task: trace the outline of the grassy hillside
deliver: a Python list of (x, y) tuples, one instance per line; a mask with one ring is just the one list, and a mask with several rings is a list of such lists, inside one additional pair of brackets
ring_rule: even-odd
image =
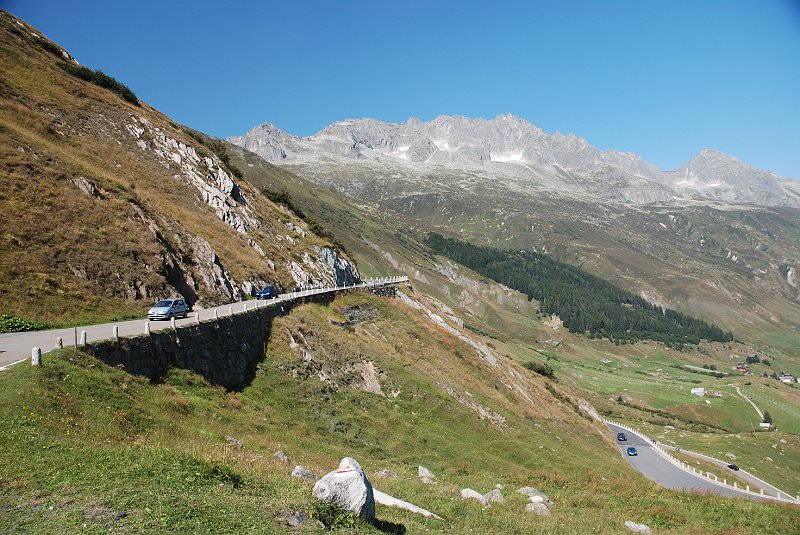
[(28, 25), (0, 11), (0, 158), (3, 162), (0, 189), (0, 313), (59, 324), (83, 322), (142, 314), (157, 298), (180, 294), (198, 306), (239, 299), (245, 282), (256, 286), (270, 281), (293, 287), (289, 263), (302, 264), (305, 253), (315, 256), (312, 246), (329, 244), (313, 234), (302, 220), (269, 200), (246, 182), (237, 183), (237, 170), (197, 138), (143, 102), (128, 102), (110, 88), (70, 74), (58, 65), (74, 65), (62, 50)]
[[(252, 384), (239, 393), (226, 393), (185, 372), (174, 370), (164, 384), (152, 385), (70, 350), (48, 357), (41, 369), (18, 365), (4, 374), (0, 391), (0, 480), (2, 487), (0, 530), (15, 532), (154, 532), (283, 533), (279, 513), (313, 509), (310, 484), (288, 477), (292, 467), (299, 463), (321, 475), (335, 467), (342, 456), (355, 456), (370, 474), (385, 467), (399, 474), (396, 480), (371, 479), (377, 488), (439, 513), (444, 521), (428, 520), (413, 514), (378, 506), (379, 528), (389, 532), (560, 533), (621, 532), (624, 520), (642, 521), (662, 533), (781, 533), (800, 529), (798, 508), (661, 490), (631, 470), (599, 428), (553, 397), (543, 379), (501, 357), (498, 369), (490, 366), (471, 348), (434, 325), (421, 314), (391, 300), (361, 295), (342, 297), (327, 307), (307, 305), (276, 321), (267, 354)], [(534, 518), (523, 512), (524, 500), (513, 491), (525, 484), (541, 489), (554, 500), (552, 517)], [(378, 307), (381, 318), (345, 330), (329, 321), (342, 319), (340, 308), (366, 302)], [(501, 483), (508, 503), (485, 509), (460, 499), (459, 489), (468, 486), (484, 492)], [(506, 423), (497, 425), (447, 393), (443, 384), (504, 418)], [(421, 463), (437, 474), (434, 486), (420, 483), (415, 472)], [(514, 391), (504, 384), (511, 368), (521, 374)], [(291, 457), (285, 464), (272, 455), (280, 448)], [(569, 388), (553, 383), (562, 396), (572, 397)], [(379, 533), (377, 528), (359, 526), (359, 533)], [(333, 530), (351, 534), (351, 527)]]
[[(357, 260), (362, 271), (370, 275), (382, 275), (400, 272), (410, 275), (418, 292), (432, 296), (448, 306), (464, 321), (466, 328), (491, 343), (502, 353), (522, 363), (534, 360), (551, 365), (562, 382), (570, 384), (600, 408), (634, 426), (671, 426), (689, 432), (709, 433), (721, 444), (732, 444), (746, 452), (745, 468), (791, 492), (799, 492), (800, 462), (790, 455), (778, 470), (767, 459), (768, 455), (759, 444), (739, 441), (736, 434), (757, 427), (759, 419), (753, 408), (727, 385), (751, 382), (757, 391), (767, 392), (774, 387), (790, 393), (797, 390), (773, 380), (754, 381), (737, 373), (734, 365), (752, 353), (770, 357), (773, 366), (752, 365), (755, 375), (782, 369), (797, 374), (800, 366), (791, 352), (747, 341), (749, 328), (736, 335), (745, 340), (727, 343), (702, 343), (680, 351), (647, 341), (622, 345), (571, 333), (537, 313), (538, 302), (529, 302), (523, 294), (503, 287), (451, 261), (433, 255), (423, 242), (422, 222), (366, 203), (353, 202), (335, 191), (309, 183), (241, 149), (231, 148), (235, 163), (244, 170), (246, 178), (259, 187), (288, 192), (293, 201), (338, 239)], [(776, 404), (772, 413), (782, 430), (794, 430), (795, 420)], [(691, 395), (690, 389), (699, 385), (724, 396), (701, 398)], [(731, 375), (718, 378), (710, 374), (712, 367)], [(794, 396), (783, 403), (799, 406)], [(797, 440), (795, 435), (782, 435), (785, 440)], [(620, 397), (627, 403), (623, 406), (615, 400)]]

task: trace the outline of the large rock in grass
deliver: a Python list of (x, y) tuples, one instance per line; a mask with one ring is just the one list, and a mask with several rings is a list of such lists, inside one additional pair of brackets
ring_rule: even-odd
[(375, 505), (373, 489), (363, 469), (354, 459), (347, 457), (342, 459), (338, 469), (329, 473), (316, 482), (313, 489), (313, 496), (317, 499), (331, 503), (342, 509), (353, 513), (369, 523), (374, 523), (375, 517)]
[(537, 502), (547, 504), (552, 504), (552, 502), (548, 496), (543, 493), (532, 487), (524, 487), (517, 490), (517, 492), (525, 495), (529, 497), (529, 502)]
[(470, 500), (470, 499), (478, 501), (482, 506), (489, 506), (489, 500), (485, 496), (474, 490), (470, 488), (465, 488), (460, 491), (462, 499), (466, 500)]
[(549, 516), (551, 513), (547, 506), (541, 502), (537, 501), (535, 502), (530, 502), (526, 504), (525, 511), (530, 513), (534, 513), (541, 516)]

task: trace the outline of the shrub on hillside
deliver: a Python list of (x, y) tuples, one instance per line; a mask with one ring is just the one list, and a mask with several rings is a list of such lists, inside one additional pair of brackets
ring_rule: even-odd
[(95, 71), (83, 66), (60, 61), (56, 65), (69, 74), (78, 78), (110, 90), (120, 96), (125, 100), (136, 105), (140, 105), (138, 99), (132, 90), (112, 77), (99, 70)]
[(551, 379), (556, 379), (554, 371), (552, 367), (545, 363), (534, 361), (530, 361), (523, 364), (526, 368), (534, 372)]

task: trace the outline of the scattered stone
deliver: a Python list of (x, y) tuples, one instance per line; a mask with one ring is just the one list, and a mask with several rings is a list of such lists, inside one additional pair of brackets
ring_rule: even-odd
[(117, 512), (114, 518), (116, 520), (121, 520), (121, 519), (126, 517), (127, 516), (127, 512), (123, 511), (119, 511), (121, 512)]
[(495, 487), (495, 488), (499, 490), (503, 490), (504, 489), (504, 485), (500, 484), (496, 484)]
[(524, 487), (517, 490), (517, 492), (521, 493), (528, 496), (531, 502), (537, 502), (547, 504), (551, 504), (553, 503), (548, 496), (534, 488), (530, 487)]
[(374, 476), (377, 478), (389, 479), (393, 479), (397, 478), (397, 474), (391, 470), (385, 469), (375, 473)]
[(273, 455), (277, 458), (283, 462), (288, 462), (289, 460), (288, 456), (286, 454), (283, 450), (279, 450)]
[(497, 503), (504, 504), (505, 500), (500, 490), (496, 488), (483, 495), (483, 497), (490, 503)]
[(426, 468), (420, 465), (418, 468), (418, 474), (421, 481), (426, 484), (430, 484), (434, 483), (435, 475), (430, 471)]
[(240, 448), (244, 448), (244, 446), (242, 442), (238, 439), (232, 436), (225, 436), (225, 441), (230, 445)]
[(375, 503), (373, 489), (360, 465), (353, 458), (345, 457), (341, 461), (338, 469), (329, 473), (315, 483), (313, 490), (313, 496), (320, 500), (329, 502), (341, 508), (357, 515), (368, 523), (374, 523), (375, 517)]
[(296, 465), (291, 473), (291, 477), (295, 477), (304, 481), (312, 481), (317, 479), (317, 475), (300, 465)]
[(629, 530), (636, 533), (647, 534), (651, 534), (651, 528), (645, 524), (641, 524), (628, 520), (624, 524)]
[(541, 516), (548, 516), (552, 513), (550, 511), (544, 503), (537, 501), (535, 502), (529, 502), (525, 507), (525, 511), (529, 513), (534, 513)]
[(487, 498), (476, 491), (470, 488), (466, 488), (461, 490), (461, 495), (462, 499), (466, 500), (473, 499), (478, 501), (483, 506), (488, 506), (489, 502)]
[[(293, 512), (295, 513), (281, 512), (277, 513), (275, 517), (288, 527), (295, 528), (299, 527), (312, 520), (310, 515), (304, 511)], [(312, 521), (324, 529), (324, 525), (318, 520)]]
[(442, 518), (431, 512), (408, 502), (400, 500), (378, 490), (373, 488), (373, 494), (376, 503), (387, 506), (399, 508), (423, 515), (423, 516), (441, 520)]

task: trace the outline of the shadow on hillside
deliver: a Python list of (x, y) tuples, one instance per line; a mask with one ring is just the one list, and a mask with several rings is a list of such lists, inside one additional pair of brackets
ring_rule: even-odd
[(376, 519), (374, 523), (374, 527), (380, 531), (386, 533), (396, 535), (402, 535), (406, 533), (406, 527), (402, 524), (397, 524), (387, 521), (383, 521)]

